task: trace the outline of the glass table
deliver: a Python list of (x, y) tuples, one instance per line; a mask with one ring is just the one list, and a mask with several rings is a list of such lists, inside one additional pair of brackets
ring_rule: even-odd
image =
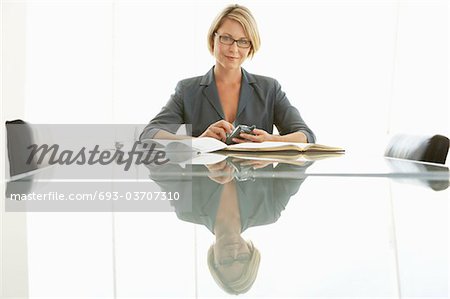
[[(3, 226), (3, 263), (2, 272), (4, 294), (44, 298), (50, 297), (105, 298), (207, 298), (233, 296), (239, 293), (241, 297), (306, 298), (448, 298), (448, 252), (449, 168), (433, 164), (375, 157), (343, 156), (339, 157), (307, 159), (289, 163), (264, 159), (227, 157), (218, 163), (206, 165), (174, 164), (155, 166), (135, 165), (125, 172), (120, 165), (108, 165), (98, 169), (94, 167), (51, 167), (42, 169), (8, 182), (4, 216), (20, 218), (17, 225)], [(59, 194), (103, 192), (103, 199), (89, 200), (11, 200), (12, 195), (50, 192), (59, 189)], [(7, 242), (12, 235), (22, 240)]]

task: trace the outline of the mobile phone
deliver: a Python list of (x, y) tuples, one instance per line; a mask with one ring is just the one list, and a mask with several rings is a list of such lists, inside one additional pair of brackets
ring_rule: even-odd
[(243, 133), (252, 134), (252, 131), (257, 127), (254, 125), (250, 126), (244, 125), (239, 125), (229, 134), (227, 134), (227, 137), (225, 143), (228, 145), (234, 144), (236, 142), (233, 142), (233, 138), (240, 138), (240, 133)]

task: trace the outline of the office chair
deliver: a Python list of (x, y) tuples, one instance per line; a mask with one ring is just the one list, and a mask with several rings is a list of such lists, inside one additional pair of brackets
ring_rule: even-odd
[(22, 120), (18, 119), (19, 120), (7, 121), (5, 123), (7, 139), (7, 157), (6, 164), (7, 174), (7, 179), (12, 181), (7, 181), (5, 193), (5, 198), (10, 198), (12, 194), (26, 194), (33, 188), (33, 175), (21, 179), (17, 179), (18, 175), (26, 174), (39, 168), (35, 160), (29, 161), (28, 160), (31, 151), (26, 147), (34, 143), (34, 136), (32, 128), (30, 125)]
[(424, 136), (401, 134), (393, 136), (387, 147), (384, 156), (389, 157), (428, 162), (443, 164), (445, 164), (446, 159), (449, 149), (449, 140), (447, 137), (440, 135)]
[(14, 120), (12, 121), (6, 121), (7, 146), (7, 150), (9, 166), (9, 173), (11, 177), (20, 174), (28, 172), (34, 170), (38, 168), (35, 160), (27, 161), (30, 155), (31, 150), (27, 147), (34, 143), (34, 135), (31, 126), (22, 120)]

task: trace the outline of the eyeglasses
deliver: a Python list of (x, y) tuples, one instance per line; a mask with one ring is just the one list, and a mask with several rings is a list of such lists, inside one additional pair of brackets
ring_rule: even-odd
[(242, 253), (238, 255), (237, 256), (236, 258), (230, 257), (223, 258), (222, 260), (215, 264), (216, 267), (223, 266), (229, 266), (232, 264), (236, 261), (241, 262), (239, 263), (244, 263), (250, 260), (251, 258), (251, 254), (249, 253)]
[(242, 39), (236, 40), (229, 36), (223, 35), (218, 35), (217, 31), (215, 34), (215, 35), (219, 37), (220, 44), (221, 43), (225, 45), (232, 45), (235, 41), (237, 45), (237, 46), (241, 48), (249, 48), (251, 45), (251, 41), (244, 39)]

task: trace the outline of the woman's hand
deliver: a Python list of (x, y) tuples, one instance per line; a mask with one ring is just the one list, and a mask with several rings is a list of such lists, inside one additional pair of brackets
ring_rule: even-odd
[(220, 120), (210, 125), (199, 137), (211, 137), (223, 141), (221, 142), (225, 142), (227, 133), (231, 133), (233, 131), (234, 127), (232, 124), (224, 120)]
[(214, 164), (209, 164), (205, 165), (208, 169), (210, 173), (208, 176), (210, 179), (220, 184), (225, 184), (233, 180), (234, 168), (232, 168), (225, 160)]
[(240, 133), (240, 138), (233, 138), (234, 143), (253, 142), (254, 142), (274, 141), (274, 136), (261, 129), (255, 129), (251, 132), (255, 135), (244, 133)]
[(296, 132), (280, 136), (281, 135), (274, 135), (270, 134), (263, 130), (259, 129), (255, 129), (251, 132), (256, 135), (241, 133), (239, 138), (235, 138), (232, 140), (236, 143), (251, 142), (278, 141), (285, 142), (296, 142), (307, 143), (308, 141), (306, 135), (302, 132)]
[(257, 170), (255, 169), (265, 168), (265, 167), (279, 161), (273, 160), (274, 161), (267, 160), (269, 161), (263, 160), (251, 160), (234, 158), (232, 161), (237, 163), (241, 166), (250, 166), (254, 169)]

